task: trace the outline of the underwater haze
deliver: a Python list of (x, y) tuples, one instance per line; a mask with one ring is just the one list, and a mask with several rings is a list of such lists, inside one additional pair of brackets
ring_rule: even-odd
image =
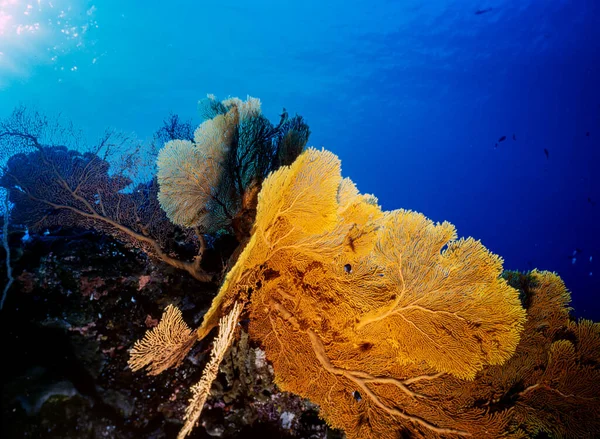
[(276, 2), (134, 1), (0, 0), (0, 117), (6, 117), (19, 104), (50, 114), (62, 113), (94, 139), (107, 127), (133, 133), (141, 139), (150, 138), (170, 111), (200, 124), (196, 103), (207, 95), (260, 97), (264, 114), (275, 121), (283, 108), (303, 116), (312, 129), (309, 145), (326, 148), (341, 157), (344, 176), (351, 177), (361, 192), (375, 194), (385, 210), (404, 208), (421, 212), (436, 222), (449, 221), (457, 227), (459, 236), (473, 236), (504, 259), (506, 270), (556, 270), (571, 291), (576, 315), (600, 320), (600, 85), (600, 3), (596, 0), (562, 1), (531, 0), (449, 1), (328, 1)]

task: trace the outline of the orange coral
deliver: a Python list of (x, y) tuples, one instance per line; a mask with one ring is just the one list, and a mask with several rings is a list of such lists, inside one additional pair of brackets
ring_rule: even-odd
[(335, 427), (345, 429), (349, 437), (395, 437), (401, 428), (419, 428), (438, 435), (451, 434), (470, 435), (456, 420), (431, 407), (435, 415), (428, 419), (414, 403), (425, 396), (412, 389), (448, 373), (456, 377), (471, 379), (485, 365), (503, 363), (514, 353), (525, 316), (516, 292), (500, 277), (502, 261), (473, 239), (455, 240), (455, 228), (448, 223), (434, 224), (420, 214), (404, 210), (381, 212), (374, 197), (360, 195), (352, 183), (341, 178), (339, 160), (331, 152), (308, 149), (291, 167), (278, 170), (266, 180), (260, 193), (256, 221), (251, 239), (228, 277), (198, 333), (203, 337), (214, 325), (216, 320), (240, 297), (250, 301), (250, 336), (264, 345), (268, 358), (273, 364), (278, 385), (282, 388), (308, 398), (321, 406), (321, 415)]
[(506, 387), (506, 380), (493, 383), (496, 393), (504, 391), (502, 397), (514, 404), (513, 415), (513, 424), (519, 426), (532, 436), (542, 431), (554, 437), (597, 437), (600, 433), (600, 346), (600, 324), (585, 320), (574, 321), (569, 319), (569, 309), (570, 296), (562, 280), (555, 273), (533, 271), (530, 275), (528, 318), (522, 340), (515, 355), (504, 367), (502, 373), (496, 369), (490, 371), (491, 375), (509, 377), (511, 386)]
[[(473, 238), (457, 239), (454, 227), (450, 223), (435, 224), (419, 213), (403, 210), (382, 212), (373, 196), (360, 194), (350, 179), (341, 179), (339, 160), (331, 152), (308, 149), (289, 167), (282, 168), (265, 180), (258, 201), (257, 214), (251, 237), (193, 338), (183, 323), (182, 338), (149, 336), (147, 343), (135, 345), (133, 366), (158, 371), (181, 360), (195, 339), (205, 337), (224, 315), (236, 314), (237, 303), (244, 304), (250, 315), (249, 336), (264, 347), (280, 388), (310, 399), (319, 405), (321, 416), (334, 427), (344, 429), (349, 438), (396, 438), (406, 433), (415, 438), (527, 438), (543, 431), (557, 437), (592, 437), (600, 432), (600, 325), (584, 320), (574, 323), (569, 317), (569, 294), (560, 278), (552, 273), (535, 271), (527, 275), (508, 273), (509, 284), (501, 276), (502, 260)], [(164, 356), (156, 341), (171, 349)], [(520, 289), (528, 320), (515, 287)]]
[(569, 306), (570, 296), (561, 279), (555, 273), (535, 271), (527, 275), (508, 273), (509, 279), (518, 281), (527, 305), (527, 320), (516, 353), (504, 365), (484, 368), (471, 383), (453, 383), (453, 392), (463, 395), (456, 402), (465, 407), (479, 407), (484, 409), (484, 416), (500, 415), (506, 419), (504, 434), (520, 437), (533, 437), (542, 431), (554, 437), (573, 438), (597, 437), (600, 431), (600, 325), (586, 320), (575, 322), (569, 319)]

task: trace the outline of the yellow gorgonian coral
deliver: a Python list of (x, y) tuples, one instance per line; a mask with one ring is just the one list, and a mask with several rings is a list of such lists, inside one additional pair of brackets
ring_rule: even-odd
[(156, 375), (171, 367), (180, 365), (188, 351), (193, 346), (197, 339), (194, 335), (194, 331), (187, 326), (182, 317), (180, 310), (170, 305), (166, 307), (160, 322), (156, 327), (146, 333), (145, 337), (141, 340), (136, 341), (129, 360), (129, 364), (132, 370), (135, 371), (145, 368), (150, 375)]
[[(243, 309), (250, 316), (249, 336), (264, 348), (280, 388), (309, 399), (320, 406), (320, 414), (331, 426), (345, 430), (347, 437), (393, 439), (407, 435), (417, 438), (527, 438), (543, 432), (559, 437), (587, 437), (600, 432), (599, 370), (600, 325), (586, 320), (575, 322), (568, 317), (570, 296), (561, 279), (553, 273), (534, 271), (528, 274), (505, 273), (509, 280), (520, 288), (528, 319), (515, 290), (501, 277), (502, 260), (472, 238), (458, 239), (454, 227), (447, 222), (435, 224), (420, 213), (404, 210), (382, 212), (374, 196), (360, 194), (350, 179), (341, 179), (339, 159), (331, 152), (308, 149), (291, 165), (272, 173), (263, 183), (250, 239), (229, 273), (195, 337), (203, 338), (217, 325), (228, 328)], [(163, 322), (132, 350), (132, 367), (159, 371), (181, 360), (191, 345), (191, 331), (170, 308)], [(182, 436), (188, 433), (198, 419), (220, 357), (233, 337), (225, 330), (204, 378), (196, 387)], [(225, 315), (229, 323), (218, 322)]]
[[(471, 379), (486, 365), (501, 364), (515, 352), (525, 316), (516, 291), (501, 278), (502, 260), (472, 238), (456, 240), (455, 228), (449, 223), (435, 224), (419, 213), (403, 210), (382, 213), (373, 196), (360, 195), (352, 183), (341, 178), (339, 160), (331, 152), (308, 149), (289, 167), (282, 168), (265, 180), (259, 199), (252, 237), (225, 282), (198, 332), (202, 338), (231, 307), (236, 300), (249, 301), (250, 336), (263, 345), (274, 368), (277, 382), (282, 389), (308, 398), (320, 405), (322, 416), (334, 427), (345, 429), (350, 437), (395, 437), (400, 429), (416, 425), (435, 434), (470, 434), (450, 419), (440, 417), (430, 420), (402, 409), (402, 399), (415, 397), (408, 385), (446, 372), (458, 378)], [(361, 394), (362, 407), (356, 404), (356, 394)]]
[(570, 319), (569, 310), (570, 295), (561, 278), (555, 273), (535, 270), (528, 274), (527, 320), (521, 341), (514, 356), (501, 368), (492, 368), (487, 374), (491, 379), (491, 390), (497, 393), (506, 392), (516, 403), (512, 411), (513, 424), (524, 430), (532, 437), (543, 431), (553, 437), (579, 438), (600, 436), (600, 347), (600, 324), (584, 319), (576, 321)]

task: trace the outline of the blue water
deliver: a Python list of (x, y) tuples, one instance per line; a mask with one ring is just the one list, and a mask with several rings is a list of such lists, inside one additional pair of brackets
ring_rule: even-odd
[(0, 116), (5, 117), (17, 103), (32, 106), (49, 113), (63, 112), (93, 138), (110, 126), (148, 139), (170, 111), (198, 122), (197, 101), (212, 92), (219, 98), (251, 95), (262, 99), (264, 113), (274, 121), (283, 107), (306, 118), (312, 129), (310, 145), (325, 147), (341, 156), (344, 175), (352, 177), (361, 191), (377, 195), (384, 209), (407, 208), (422, 212), (435, 221), (447, 220), (456, 225), (460, 236), (472, 235), (505, 259), (505, 268), (524, 270), (535, 268), (559, 272), (572, 292), (576, 315), (600, 320), (600, 85), (600, 4), (597, 0), (393, 1), (324, 1), (280, 2), (257, 0), (251, 2), (65, 1), (33, 1), (0, 0)]

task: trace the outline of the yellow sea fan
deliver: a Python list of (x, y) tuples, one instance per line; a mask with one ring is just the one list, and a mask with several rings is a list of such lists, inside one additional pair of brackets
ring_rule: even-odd
[[(587, 321), (571, 322), (568, 316), (569, 294), (557, 274), (532, 271), (532, 284), (524, 292), (528, 306), (528, 322), (517, 293), (500, 276), (503, 260), (472, 238), (458, 238), (454, 226), (447, 222), (437, 224), (419, 213), (406, 210), (382, 212), (374, 196), (360, 194), (351, 180), (341, 178), (339, 160), (331, 153), (310, 148), (293, 163), (268, 176), (258, 197), (257, 215), (249, 241), (229, 273), (198, 331), (191, 337), (187, 326), (181, 327), (184, 341), (205, 337), (223, 315), (238, 315), (242, 303), (250, 313), (249, 336), (264, 348), (279, 387), (309, 399), (320, 406), (320, 414), (333, 427), (344, 429), (348, 438), (395, 438), (407, 431), (420, 438), (473, 437), (489, 439), (500, 437), (521, 437), (540, 431), (567, 437), (581, 437), (590, 432), (600, 432), (600, 401), (596, 385), (600, 380), (597, 369), (600, 325)], [(156, 345), (177, 345), (160, 336), (136, 347), (135, 368), (146, 367), (156, 355), (161, 366), (183, 357), (164, 354)], [(211, 365), (206, 379), (196, 386), (183, 434), (187, 434), (196, 422), (217, 367)], [(232, 101), (229, 105), (237, 110), (240, 102)], [(501, 401), (513, 402), (506, 408)]]
[[(314, 242), (300, 239), (308, 235), (304, 231), (316, 233), (323, 232), (335, 225), (337, 204), (336, 196), (340, 178), (339, 173), (339, 161), (336, 156), (329, 152), (320, 152), (313, 148), (306, 150), (291, 166), (281, 168), (266, 179), (259, 195), (257, 217), (251, 238), (235, 265), (227, 275), (219, 293), (215, 298), (198, 331), (199, 338), (203, 338), (217, 323), (224, 310), (228, 306), (249, 288), (248, 279), (256, 280), (261, 274), (252, 273), (251, 269), (265, 259), (265, 252), (278, 251), (285, 245), (298, 246), (306, 245), (311, 246)], [(277, 199), (277, 193), (287, 193), (291, 195), (287, 198)], [(310, 189), (313, 184), (318, 186), (320, 196)], [(273, 202), (261, 202), (261, 198), (273, 198)], [(321, 160), (314, 163), (321, 156)]]
[(501, 364), (515, 352), (524, 320), (524, 314), (515, 290), (499, 277), (502, 270), (501, 259), (487, 250), (481, 243), (470, 238), (457, 240), (454, 227), (450, 223), (435, 224), (419, 213), (401, 210), (388, 214), (382, 222), (377, 242), (376, 255), (380, 263), (387, 266), (392, 283), (385, 285), (395, 299), (373, 309), (359, 318), (356, 328), (359, 337), (374, 344), (383, 331), (399, 345), (396, 360), (405, 364), (425, 362), (438, 371), (448, 372), (463, 378), (471, 378), (486, 364)]
[(570, 294), (561, 278), (555, 273), (544, 271), (533, 270), (530, 274), (532, 281), (528, 311), (529, 319), (535, 322), (536, 326), (543, 325), (548, 327), (550, 331), (560, 331), (569, 319), (569, 312), (573, 309), (569, 307), (571, 300)]
[(337, 194), (341, 180), (339, 158), (329, 151), (319, 151), (313, 148), (308, 148), (290, 167), (283, 167), (267, 178), (263, 184), (263, 188), (259, 195), (256, 223), (256, 227), (262, 229), (262, 235), (273, 248), (288, 242), (295, 242), (294, 236), (299, 233), (306, 235), (322, 233), (331, 229), (336, 224)]
[[(502, 261), (473, 239), (456, 240), (455, 228), (448, 223), (435, 224), (420, 214), (408, 211), (381, 212), (374, 197), (360, 195), (351, 182), (341, 178), (339, 160), (331, 153), (310, 148), (290, 166), (282, 168), (265, 180), (259, 199), (252, 237), (225, 281), (199, 331), (199, 336), (205, 335), (239, 298), (250, 301), (250, 336), (264, 346), (280, 387), (310, 399), (321, 406), (321, 414), (334, 426), (345, 429), (351, 437), (393, 437), (394, 428), (415, 424), (440, 434), (463, 434), (458, 425), (445, 418), (426, 420), (396, 408), (388, 401), (412, 395), (405, 375), (419, 369), (425, 373), (450, 373), (458, 377), (470, 378), (485, 365), (502, 363), (515, 351), (524, 319), (517, 292), (500, 279)], [(353, 391), (359, 391), (369, 407), (371, 429), (353, 428), (362, 413), (351, 407)]]

